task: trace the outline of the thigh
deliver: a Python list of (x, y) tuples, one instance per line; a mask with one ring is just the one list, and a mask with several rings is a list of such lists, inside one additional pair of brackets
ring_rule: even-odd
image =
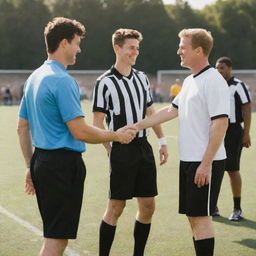
[(228, 171), (235, 171), (240, 170), (240, 160), (242, 149), (242, 142), (243, 130), (241, 126), (239, 125), (231, 125), (228, 129), (228, 130), (225, 137), (225, 147), (227, 156), (225, 169)]
[(83, 194), (84, 182), (86, 171), (81, 155), (74, 153), (76, 152), (54, 151), (50, 152), (39, 150), (33, 164), (33, 182), (34, 180), (39, 209), (42, 217), (44, 229), (44, 236), (48, 238), (52, 238), (71, 239), (76, 237), (76, 234), (79, 220)]
[(195, 174), (197, 169), (201, 162), (181, 162), (180, 167), (180, 198), (179, 213), (185, 214), (192, 217), (205, 216), (210, 216), (210, 192), (209, 190), (210, 184), (207, 185), (200, 188), (198, 188), (194, 181)]
[(136, 146), (130, 144), (126, 145), (118, 143), (113, 143), (110, 158), (110, 199), (125, 200), (130, 199), (133, 197), (137, 174), (139, 157), (138, 156), (139, 153)]
[(153, 197), (157, 195), (158, 194), (157, 189), (157, 174), (155, 161), (153, 151), (151, 145), (146, 141), (144, 141), (140, 147), (141, 155), (138, 168), (138, 173), (137, 173), (135, 189), (134, 193), (134, 197)]

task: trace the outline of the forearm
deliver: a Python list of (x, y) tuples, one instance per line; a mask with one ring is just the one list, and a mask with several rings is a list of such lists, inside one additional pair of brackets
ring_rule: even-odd
[(216, 154), (224, 138), (228, 125), (228, 119), (226, 118), (221, 118), (222, 120), (213, 121), (211, 127), (210, 131), (209, 142), (205, 152), (202, 160), (202, 164), (207, 165), (211, 165)]
[(22, 151), (23, 157), (24, 157), (27, 168), (30, 168), (30, 162), (32, 157), (33, 151), (31, 139), (31, 137), (29, 129), (25, 128), (20, 128), (19, 130), (18, 128), (18, 133), (20, 145)]
[(172, 119), (178, 116), (178, 110), (172, 107), (168, 106), (163, 108), (162, 109), (148, 117), (142, 120), (135, 125), (137, 126), (138, 130), (140, 130), (155, 126)]
[[(107, 130), (106, 129), (103, 122), (103, 118), (101, 118), (99, 119), (94, 117), (93, 122), (93, 124), (94, 126), (99, 128), (103, 130)], [(103, 142), (103, 145), (109, 153), (110, 149), (111, 151), (111, 147), (109, 142), (105, 142), (104, 144)]]
[(249, 135), (251, 123), (251, 104), (249, 103), (248, 105), (243, 107), (243, 112), (244, 128), (244, 134), (245, 134)]
[(111, 131), (104, 130), (94, 126), (94, 127), (87, 125), (86, 128), (82, 129), (81, 130), (81, 131), (77, 137), (78, 140), (84, 141), (91, 144), (106, 143), (112, 141), (116, 141), (118, 140), (116, 135), (115, 132)]

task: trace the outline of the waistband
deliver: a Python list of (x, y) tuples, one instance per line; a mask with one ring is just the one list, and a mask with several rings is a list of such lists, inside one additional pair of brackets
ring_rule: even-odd
[(77, 151), (70, 150), (63, 148), (56, 149), (50, 150), (38, 148), (35, 148), (35, 152), (40, 152), (51, 153), (49, 154), (54, 153), (52, 154), (56, 153), (56, 154), (58, 153), (69, 154), (82, 155), (82, 153)]

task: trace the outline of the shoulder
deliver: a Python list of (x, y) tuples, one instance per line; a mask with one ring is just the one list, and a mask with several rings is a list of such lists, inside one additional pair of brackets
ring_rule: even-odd
[(99, 76), (96, 80), (97, 83), (102, 82), (100, 81), (108, 80), (108, 77), (109, 79), (112, 75), (113, 77), (113, 73), (111, 69), (108, 70)]

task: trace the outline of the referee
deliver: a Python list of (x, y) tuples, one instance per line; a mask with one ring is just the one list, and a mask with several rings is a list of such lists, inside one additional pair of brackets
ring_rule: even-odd
[[(144, 129), (138, 133), (136, 138), (129, 144), (125, 145), (115, 142), (111, 145), (108, 143), (104, 144), (110, 158), (110, 185), (109, 202), (100, 227), (99, 252), (99, 256), (108, 256), (113, 242), (118, 219), (122, 213), (127, 200), (136, 197), (138, 204), (138, 210), (135, 223), (134, 232), (134, 256), (143, 256), (146, 243), (149, 234), (152, 216), (155, 209), (155, 202), (154, 198), (157, 194), (156, 171), (155, 162), (152, 149), (147, 140), (148, 131)], [(104, 129), (104, 119), (106, 118), (108, 129), (115, 131), (123, 126), (133, 124), (141, 120), (147, 115), (152, 115), (154, 112), (150, 86), (147, 76), (142, 72), (132, 68), (139, 54), (139, 46), (142, 39), (141, 33), (135, 30), (127, 29), (119, 29), (112, 35), (112, 42), (114, 51), (116, 55), (116, 62), (108, 71), (98, 78), (94, 91), (93, 104), (94, 125), (100, 128)], [(160, 149), (160, 164), (164, 164), (167, 160), (168, 156), (166, 142), (160, 125), (155, 125), (153, 129), (159, 139)]]
[[(242, 182), (240, 172), (240, 159), (243, 146), (244, 147), (249, 148), (251, 145), (250, 135), (251, 113), (251, 104), (250, 98), (246, 84), (232, 75), (232, 62), (230, 58), (226, 57), (222, 57), (217, 60), (216, 65), (217, 69), (225, 79), (229, 86), (231, 104), (230, 107), (230, 116), (228, 129), (225, 138), (225, 146), (227, 155), (226, 164), (226, 168), (225, 168), (229, 175), (233, 196), (233, 201), (234, 207), (232, 212), (228, 220), (235, 221), (240, 221), (243, 217), (242, 218), (241, 199), (241, 192)], [(214, 216), (220, 216), (219, 211), (217, 206), (215, 211)], [(240, 125), (243, 121), (243, 127)]]

